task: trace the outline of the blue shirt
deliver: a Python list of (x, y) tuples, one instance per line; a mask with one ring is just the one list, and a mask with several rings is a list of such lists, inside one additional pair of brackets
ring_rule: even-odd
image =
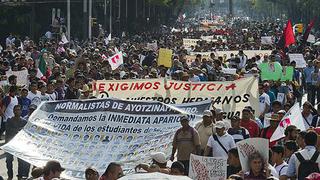
[(275, 95), (272, 91), (268, 90), (270, 91), (266, 92), (267, 95), (269, 95), (270, 101), (270, 103), (274, 102), (276, 99)]
[(19, 105), (21, 105), (22, 112), (21, 117), (24, 117), (28, 115), (29, 111), (29, 107), (31, 103), (31, 100), (25, 97), (26, 98), (20, 97), (19, 96), (18, 101)]
[(312, 81), (312, 76), (311, 76), (314, 70), (314, 69), (313, 65), (312, 67), (307, 66), (304, 70), (305, 82), (307, 83), (311, 83)]

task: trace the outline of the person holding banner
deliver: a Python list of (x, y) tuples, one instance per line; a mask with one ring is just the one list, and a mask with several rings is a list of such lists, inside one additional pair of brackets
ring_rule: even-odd
[(189, 123), (190, 119), (187, 115), (183, 115), (180, 119), (180, 124), (181, 122), (182, 127), (176, 131), (172, 144), (173, 145), (172, 152), (170, 159), (172, 161), (174, 160), (174, 156), (177, 150), (177, 160), (183, 163), (185, 167), (185, 175), (188, 175), (189, 169), (190, 154), (192, 153), (193, 154), (200, 155), (201, 152), (200, 147), (200, 138), (198, 133), (197, 130), (190, 126)]
[[(170, 169), (167, 166), (167, 161), (164, 153), (162, 152), (154, 152), (156, 153), (151, 153), (150, 157), (152, 158), (152, 165), (157, 165), (159, 168), (159, 172), (163, 173), (168, 174), (170, 173)], [(152, 172), (151, 165), (145, 164), (140, 164), (135, 167), (135, 169), (136, 171), (140, 169), (142, 169), (148, 172)]]

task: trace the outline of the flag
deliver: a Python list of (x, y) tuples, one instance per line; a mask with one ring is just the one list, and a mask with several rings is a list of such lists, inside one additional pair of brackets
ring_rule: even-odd
[(111, 41), (112, 40), (111, 33), (108, 35), (108, 41)]
[(43, 73), (41, 72), (39, 68), (38, 67), (36, 77), (38, 78), (42, 78), (43, 77)]
[(41, 54), (39, 60), (39, 70), (40, 70), (42, 74), (46, 74), (47, 70), (47, 66), (45, 61), (43, 57), (43, 54)]
[(287, 24), (284, 30), (283, 29), (283, 34), (281, 38), (278, 43), (278, 45), (281, 49), (285, 49), (286, 48), (292, 44), (296, 43), (295, 42), (295, 39), (292, 26), (291, 20), (288, 20)]
[(311, 31), (315, 23), (315, 19), (313, 19), (309, 24), (303, 36), (303, 40), (302, 44), (305, 44), (307, 41)]
[(183, 19), (187, 18), (186, 17), (186, 14), (185, 13), (182, 15)]
[(109, 64), (111, 65), (111, 69), (114, 70), (118, 68), (119, 66), (123, 64), (123, 57), (122, 52), (119, 52), (113, 56), (109, 58), (108, 59)]
[(61, 41), (63, 44), (67, 44), (69, 42), (66, 37), (64, 33), (63, 33), (61, 37)]
[(282, 119), (279, 124), (277, 128), (270, 139), (270, 142), (272, 142), (284, 137), (285, 137), (284, 133), (286, 128), (290, 125), (294, 125), (299, 129), (302, 131), (306, 130), (306, 129), (301, 111), (297, 102), (286, 114)]

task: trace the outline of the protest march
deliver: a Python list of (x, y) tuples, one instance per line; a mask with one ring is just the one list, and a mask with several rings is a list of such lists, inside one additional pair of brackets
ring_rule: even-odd
[[(52, 11), (52, 22), (39, 38), (31, 38), (13, 31), (0, 38), (0, 180), (26, 179), (49, 180), (63, 179), (78, 180), (124, 180), (157, 179), (188, 180), (320, 180), (320, 39), (319, 22), (317, 18), (312, 19), (310, 14), (298, 21), (287, 12), (278, 17), (271, 17), (246, 8), (231, 0), (227, 3), (223, 0), (206, 2), (184, 2), (183, 7), (166, 23), (160, 25), (156, 19), (147, 19), (147, 26), (133, 31), (122, 31), (120, 23), (129, 24), (133, 22), (122, 22), (120, 9), (124, 1), (119, 0), (118, 9), (119, 17), (115, 24), (119, 23), (119, 28), (98, 24), (97, 33), (91, 34), (92, 27), (89, 23), (89, 36), (81, 40), (76, 36), (75, 27), (70, 31), (56, 10)], [(107, 11), (106, 7), (111, 1), (104, 1), (104, 17)], [(93, 2), (84, 0), (84, 9)], [(152, 9), (152, 1), (148, 1), (150, 17)], [(10, 2), (4, 2), (2, 7), (15, 5)], [(223, 10), (224, 4), (229, 4), (228, 12)], [(248, 6), (262, 1), (248, 1)], [(21, 6), (35, 2), (21, 1)], [(93, 27), (96, 20), (88, 19)], [(101, 12), (93, 11), (96, 16)]]

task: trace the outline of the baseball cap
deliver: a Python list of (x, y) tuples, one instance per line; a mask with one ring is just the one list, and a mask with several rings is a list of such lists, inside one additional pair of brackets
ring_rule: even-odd
[(155, 153), (151, 153), (150, 156), (151, 158), (157, 162), (162, 164), (167, 162), (165, 155), (163, 152), (153, 152)]
[(225, 128), (225, 123), (222, 121), (218, 121), (217, 123), (216, 121), (215, 127), (221, 129), (221, 128)]
[(54, 160), (51, 160), (47, 162), (45, 166), (45, 170), (46, 169), (54, 171), (63, 171), (66, 169), (62, 167), (61, 166), (59, 162)]
[(211, 111), (209, 110), (205, 110), (203, 114), (203, 116), (209, 116), (209, 117), (213, 116)]
[(215, 110), (216, 114), (224, 113), (223, 112), (223, 110), (221, 109), (217, 109)]
[(284, 110), (280, 110), (276, 113), (279, 114), (286, 114), (286, 111)]

